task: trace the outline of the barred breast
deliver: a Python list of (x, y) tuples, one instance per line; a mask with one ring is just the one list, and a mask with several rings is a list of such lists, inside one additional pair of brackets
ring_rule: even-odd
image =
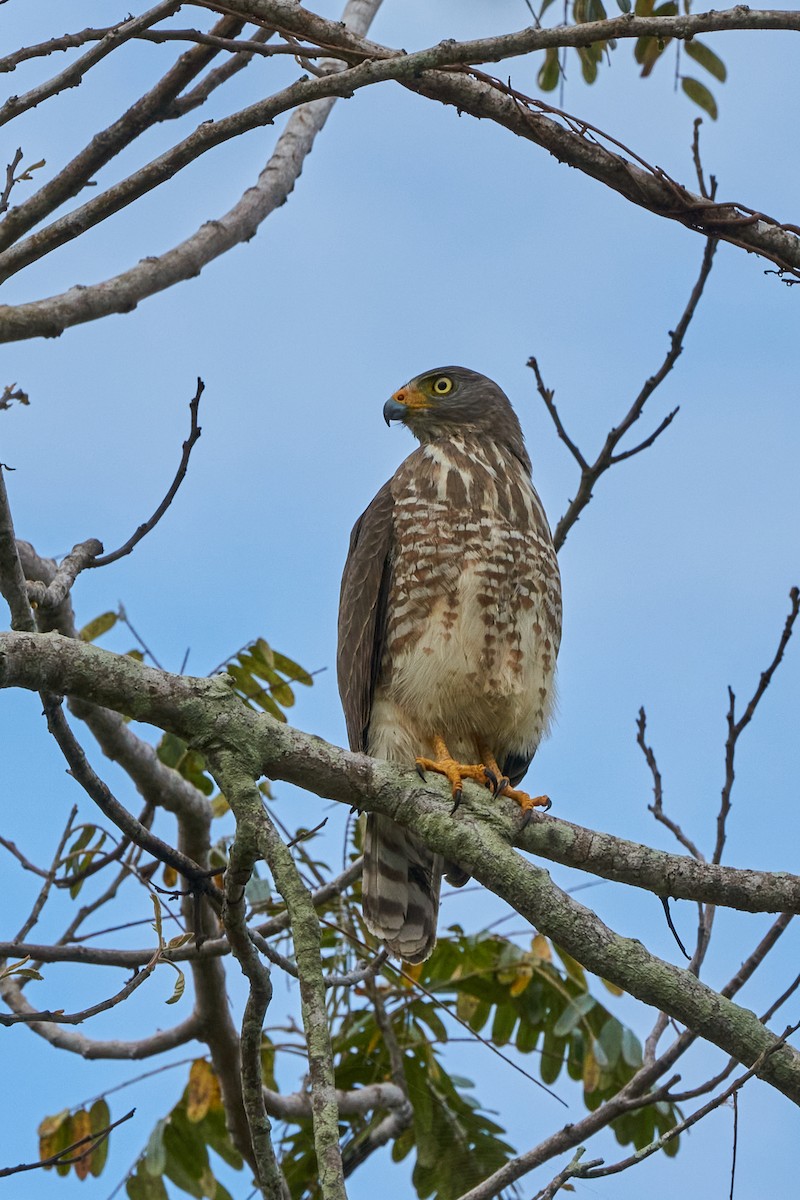
[(423, 444), (404, 463), (393, 480), (395, 542), (388, 624), (371, 718), (369, 753), (406, 762), (431, 753), (430, 736), (443, 736), (452, 754), (462, 761), (479, 761), (478, 740), (482, 740), (501, 764), (511, 755), (528, 761), (547, 728), (553, 710), (555, 665), (561, 630), (560, 576), (549, 527), (540, 501), (523, 462), (479, 438), (449, 439)]

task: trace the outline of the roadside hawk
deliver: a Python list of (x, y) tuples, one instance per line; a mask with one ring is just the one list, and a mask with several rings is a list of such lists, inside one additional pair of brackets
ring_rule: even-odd
[[(338, 678), (351, 750), (445, 774), (457, 805), (466, 778), (516, 800), (526, 812), (550, 801), (516, 790), (548, 726), (554, 700), (554, 676), (561, 629), (560, 576), (546, 516), (531, 480), (531, 465), (517, 416), (499, 385), (466, 368), (445, 367), (419, 375), (394, 393), (383, 408), (385, 422), (402, 421), (421, 442), (374, 498), (353, 529), (342, 582), (339, 618)], [(364, 852), (363, 909), (366, 925), (394, 953), (412, 964), (426, 959), (434, 948), (442, 873), (453, 883), (465, 883), (467, 874), (431, 851), (419, 837), (383, 815), (367, 816)]]

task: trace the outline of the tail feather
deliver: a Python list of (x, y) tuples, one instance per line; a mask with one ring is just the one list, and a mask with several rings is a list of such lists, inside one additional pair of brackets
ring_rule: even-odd
[(432, 852), (421, 839), (389, 818), (378, 814), (368, 814), (364, 846), (363, 909), (365, 921), (370, 931), (383, 940), (390, 950), (409, 963), (418, 963), (429, 957), (435, 945), (440, 890), (443, 865), (442, 857)]

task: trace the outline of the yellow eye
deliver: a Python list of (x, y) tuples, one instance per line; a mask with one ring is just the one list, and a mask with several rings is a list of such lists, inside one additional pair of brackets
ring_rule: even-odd
[(442, 396), (449, 394), (452, 390), (453, 386), (452, 380), (448, 377), (443, 376), (438, 378), (433, 382), (432, 391), (436, 394)]

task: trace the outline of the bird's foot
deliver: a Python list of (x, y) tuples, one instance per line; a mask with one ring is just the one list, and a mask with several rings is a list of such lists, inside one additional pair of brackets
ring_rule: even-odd
[(522, 809), (525, 815), (524, 826), (528, 823), (535, 808), (542, 808), (545, 812), (551, 808), (552, 802), (547, 795), (530, 796), (527, 792), (508, 786), (496, 794), (513, 799)]
[(485, 786), (487, 782), (486, 768), (481, 764), (463, 764), (452, 758), (443, 740), (437, 737), (432, 740), (437, 759), (418, 757), (415, 761), (417, 771), (421, 778), (425, 779), (425, 771), (432, 771), (444, 775), (450, 782), (453, 800), (453, 814), (461, 802), (463, 792), (463, 782), (467, 779), (471, 779)]
[(524, 814), (523, 829), (529, 822), (535, 808), (540, 807), (546, 811), (550, 808), (552, 803), (549, 797), (545, 795), (533, 797), (527, 793), (511, 786), (509, 778), (503, 774), (494, 757), (485, 746), (481, 745), (480, 749), (487, 761), (488, 765), (484, 766), (485, 784), (492, 792), (494, 797), (503, 796), (513, 799), (522, 809)]

